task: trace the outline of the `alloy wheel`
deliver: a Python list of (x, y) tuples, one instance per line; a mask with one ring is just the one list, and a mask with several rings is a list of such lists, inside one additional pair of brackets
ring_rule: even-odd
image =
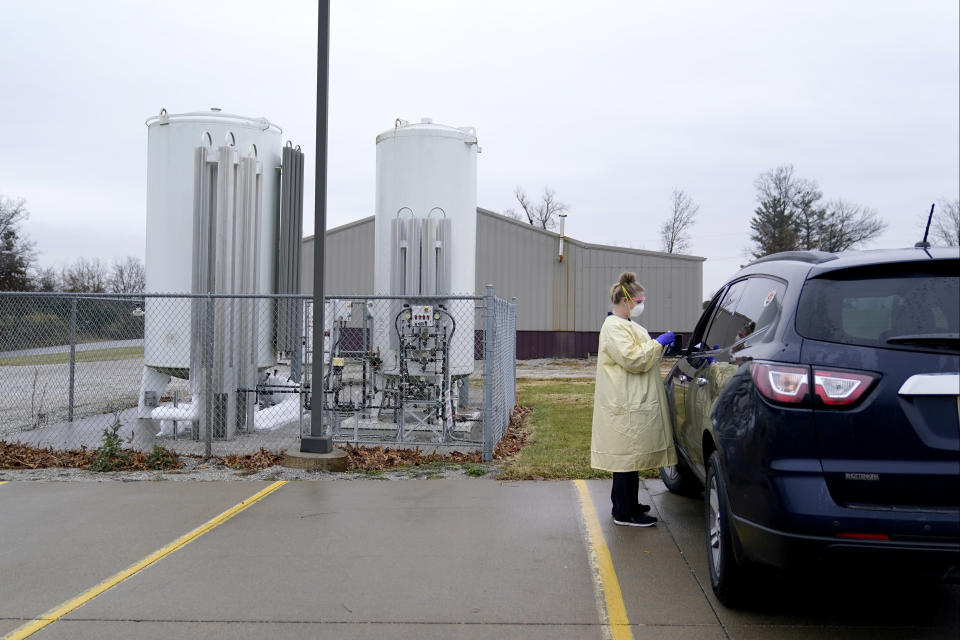
[(715, 575), (719, 577), (722, 558), (722, 542), (720, 516), (719, 496), (717, 487), (716, 474), (711, 474), (710, 482), (708, 490), (709, 510), (708, 523), (708, 542), (711, 554), (711, 560)]

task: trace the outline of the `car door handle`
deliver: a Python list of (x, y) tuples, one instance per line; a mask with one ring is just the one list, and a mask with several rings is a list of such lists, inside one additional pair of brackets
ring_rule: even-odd
[(702, 387), (708, 383), (707, 379), (703, 377), (698, 377), (696, 381), (698, 386)]

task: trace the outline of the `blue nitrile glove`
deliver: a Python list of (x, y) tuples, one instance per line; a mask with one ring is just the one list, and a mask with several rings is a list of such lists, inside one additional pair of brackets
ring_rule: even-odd
[(661, 346), (665, 347), (673, 343), (675, 338), (675, 333), (671, 331), (668, 331), (655, 338), (661, 345)]

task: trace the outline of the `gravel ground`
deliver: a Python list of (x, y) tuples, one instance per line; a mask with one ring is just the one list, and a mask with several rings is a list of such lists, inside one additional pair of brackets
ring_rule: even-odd
[(81, 469), (63, 468), (50, 468), (31, 470), (0, 469), (0, 481), (93, 482), (172, 481), (272, 481), (280, 480), (297, 481), (345, 481), (375, 479), (389, 481), (465, 477), (476, 477), (477, 469), (485, 470), (486, 474), (479, 478), (494, 478), (497, 466), (493, 464), (474, 464), (452, 465), (445, 467), (430, 465), (391, 471), (366, 473), (313, 471), (275, 466), (254, 472), (233, 469), (222, 465), (210, 464), (198, 459), (184, 459), (184, 468), (175, 470), (162, 471), (95, 472)]

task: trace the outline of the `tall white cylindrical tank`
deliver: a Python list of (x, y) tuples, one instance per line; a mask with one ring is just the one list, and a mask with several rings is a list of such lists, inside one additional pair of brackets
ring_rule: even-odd
[[(168, 114), (165, 110), (147, 120), (148, 140), (146, 229), (146, 291), (153, 293), (191, 293), (195, 266), (193, 254), (194, 212), (194, 160), (197, 147), (234, 146), (243, 158), (254, 153), (262, 164), (262, 212), (259, 228), (258, 273), (256, 279), (256, 290), (236, 293), (273, 293), (276, 260), (279, 181), (277, 169), (281, 163), (281, 129), (264, 118), (253, 118), (223, 113), (214, 109), (207, 112)], [(145, 366), (184, 373), (190, 364), (191, 317), (189, 300), (148, 299), (145, 320)], [(266, 303), (261, 305), (257, 359), (260, 367), (270, 366), (275, 361), (270, 338), (274, 321)]]
[[(393, 225), (398, 216), (422, 221), (445, 219), (449, 222), (449, 235), (442, 240), (449, 263), (449, 281), (444, 283), (447, 294), (475, 295), (477, 179), (477, 154), (479, 149), (475, 129), (471, 127), (453, 127), (434, 123), (426, 118), (414, 125), (398, 119), (395, 127), (376, 137), (376, 199), (374, 292), (382, 294), (397, 294), (402, 292), (391, 290), (399, 280), (391, 263), (396, 235)], [(450, 350), (451, 375), (469, 375), (474, 368), (474, 301), (452, 301), (448, 304), (457, 324)], [(389, 349), (381, 341), (393, 330), (393, 318), (389, 317), (376, 330), (382, 352)], [(388, 360), (384, 365), (388, 373), (391, 364)], [(430, 294), (435, 292), (424, 290), (419, 293)]]

